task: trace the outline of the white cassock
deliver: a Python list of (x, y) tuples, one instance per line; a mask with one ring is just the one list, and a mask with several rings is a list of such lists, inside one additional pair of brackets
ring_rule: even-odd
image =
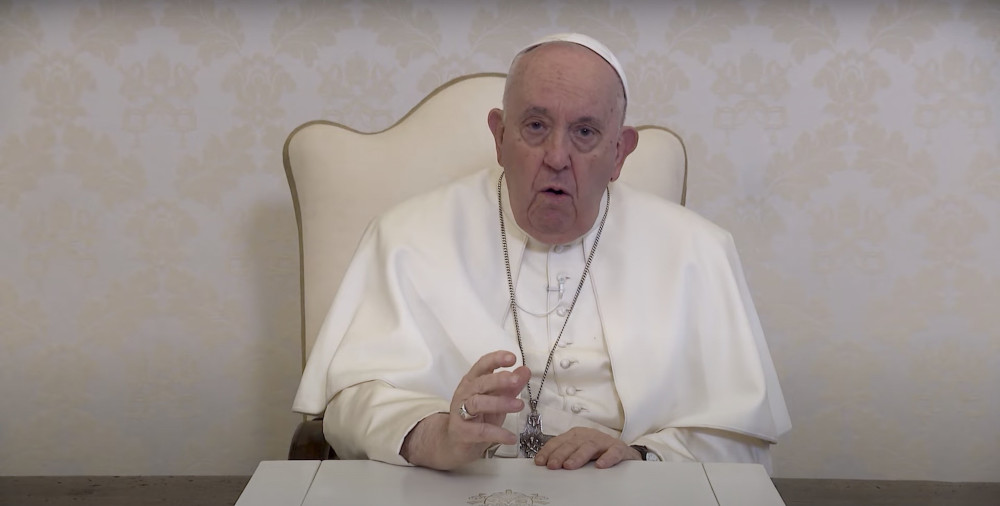
[[(770, 468), (769, 446), (790, 429), (790, 420), (763, 333), (730, 234), (687, 209), (619, 183), (611, 183), (611, 205), (590, 271), (573, 313), (566, 315), (604, 211), (586, 235), (571, 244), (550, 246), (531, 239), (515, 224), (504, 189), (505, 226), (532, 391), (536, 396), (545, 363), (567, 315), (566, 329), (557, 346), (539, 403), (544, 433), (556, 435), (578, 425), (596, 428), (632, 444), (645, 445), (664, 460), (759, 462)], [(424, 417), (450, 409), (450, 399), (459, 381), (483, 354), (502, 349), (520, 356), (514, 330), (499, 228), (497, 191), (500, 169), (484, 170), (395, 207), (367, 228), (308, 360), (292, 409), (315, 416), (325, 412), (324, 433), (341, 458), (367, 458), (406, 465), (399, 452), (406, 434)], [(508, 415), (504, 426), (518, 435), (524, 428), (527, 413)], [(497, 456), (516, 456), (516, 447), (501, 447)]]

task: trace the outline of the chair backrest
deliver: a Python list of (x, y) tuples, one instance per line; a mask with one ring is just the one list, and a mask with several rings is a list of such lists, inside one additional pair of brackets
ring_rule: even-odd
[[(303, 365), (364, 229), (372, 218), (399, 202), (480, 169), (497, 166), (493, 139), (486, 122), (488, 110), (500, 106), (505, 79), (504, 74), (479, 74), (459, 78), (439, 87), (392, 127), (378, 133), (362, 133), (345, 126), (326, 121), (314, 121), (301, 125), (290, 134), (284, 146), (284, 164), (294, 204), (299, 234)], [(664, 127), (640, 127), (639, 146), (626, 161), (621, 181), (683, 205), (686, 191), (686, 153), (679, 137)]]

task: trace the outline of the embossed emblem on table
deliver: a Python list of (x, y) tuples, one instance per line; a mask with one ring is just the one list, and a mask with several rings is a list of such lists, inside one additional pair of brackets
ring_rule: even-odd
[(549, 499), (536, 493), (534, 494), (526, 494), (519, 492), (515, 492), (510, 489), (492, 494), (481, 493), (468, 499), (468, 504), (473, 505), (498, 506), (524, 506), (545, 505), (549, 504)]

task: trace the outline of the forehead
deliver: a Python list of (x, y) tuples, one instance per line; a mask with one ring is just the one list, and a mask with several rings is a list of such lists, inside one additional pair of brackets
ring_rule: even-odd
[(542, 110), (553, 113), (559, 111), (601, 118), (611, 118), (620, 111), (624, 101), (622, 87), (614, 70), (608, 62), (587, 48), (573, 43), (557, 42), (539, 46), (519, 56), (511, 70), (505, 97), (506, 107), (514, 114)]

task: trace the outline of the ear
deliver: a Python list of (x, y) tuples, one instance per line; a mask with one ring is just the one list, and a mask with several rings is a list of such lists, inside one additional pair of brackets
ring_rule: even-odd
[(616, 146), (617, 150), (615, 164), (615, 169), (612, 176), (611, 181), (615, 181), (619, 178), (625, 159), (637, 148), (639, 137), (638, 131), (634, 128), (629, 126), (624, 126), (619, 134), (618, 142)]
[(494, 138), (498, 165), (504, 166), (501, 157), (501, 148), (503, 141), (504, 130), (503, 117), (503, 111), (497, 108), (493, 108), (488, 114), (488, 124)]

